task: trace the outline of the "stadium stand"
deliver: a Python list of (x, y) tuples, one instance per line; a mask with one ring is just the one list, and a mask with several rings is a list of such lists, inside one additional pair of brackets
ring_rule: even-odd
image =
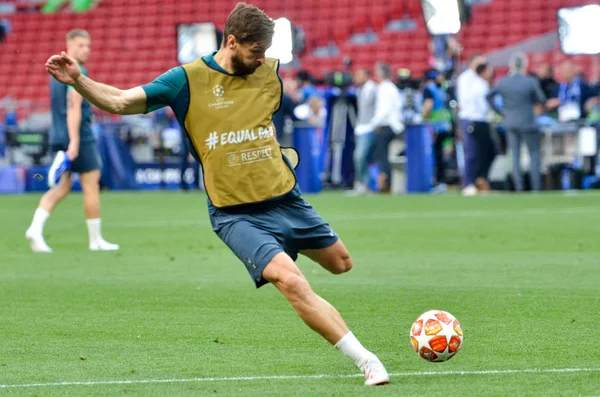
[[(5, 16), (12, 22), (12, 31), (0, 46), (0, 51), (11, 61), (0, 63), (0, 86), (5, 88), (5, 95), (27, 100), (44, 107), (48, 100), (48, 77), (44, 70), (43, 65), (48, 56), (63, 49), (64, 33), (74, 27), (86, 28), (93, 36), (94, 54), (88, 66), (91, 74), (99, 80), (121, 87), (133, 86), (150, 81), (162, 72), (176, 65), (176, 25), (181, 22), (212, 21), (221, 29), (229, 11), (238, 0), (204, 1), (184, 0), (104, 0), (91, 12), (79, 14), (65, 11), (48, 16), (31, 10), (30, 2), (20, 0), (14, 2), (19, 12)], [(274, 18), (285, 16), (304, 29), (307, 37), (306, 50), (301, 57), (302, 67), (317, 75), (321, 75), (326, 71), (342, 67), (342, 58), (347, 55), (353, 58), (355, 66), (371, 67), (377, 61), (386, 61), (396, 68), (406, 67), (419, 76), (428, 66), (428, 35), (421, 13), (420, 2), (415, 0), (254, 0), (254, 4), (263, 8)], [(487, 3), (474, 5), (473, 18), (458, 36), (467, 56), (473, 52), (486, 52), (514, 44), (531, 37), (555, 31), (557, 8), (596, 2), (581, 0), (494, 0)], [(534, 55), (531, 69), (545, 62), (557, 63), (565, 58), (557, 46), (553, 51)], [(592, 70), (592, 57), (574, 57), (582, 69), (596, 79), (600, 71)], [(371, 32), (378, 38), (375, 43), (358, 44), (353, 39), (354, 35)], [(334, 43), (339, 51), (333, 56), (315, 56), (314, 50)], [(414, 22), (414, 30), (392, 30), (393, 21), (410, 20)], [(15, 65), (21, 70), (28, 73), (15, 73)]]

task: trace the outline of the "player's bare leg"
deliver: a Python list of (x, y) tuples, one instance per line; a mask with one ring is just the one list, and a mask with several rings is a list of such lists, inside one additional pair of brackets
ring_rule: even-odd
[(94, 170), (92, 171), (80, 174), (80, 178), (83, 194), (83, 204), (89, 236), (89, 249), (93, 251), (102, 251), (119, 250), (119, 245), (110, 243), (104, 240), (101, 233), (100, 204), (100, 194), (99, 190), (100, 170)]
[(66, 198), (69, 193), (71, 189), (72, 183), (71, 172), (65, 172), (62, 176), (57, 186), (47, 191), (42, 197), (39, 204), (38, 208), (43, 209), (49, 213), (51, 213), (59, 202)]
[(42, 197), (36, 210), (31, 224), (26, 233), (26, 237), (29, 241), (32, 251), (38, 253), (48, 253), (53, 251), (46, 243), (43, 237), (43, 230), (46, 221), (58, 203), (64, 199), (70, 193), (72, 181), (70, 172), (65, 172), (62, 176), (58, 184), (53, 188), (47, 191)]
[(307, 325), (322, 336), (332, 344), (337, 343), (349, 330), (337, 310), (326, 301), (313, 292), (309, 284), (292, 259), (286, 253), (279, 253), (272, 259), (263, 272), (263, 277), (270, 282), (281, 291)]
[(80, 176), (80, 180), (83, 193), (83, 206), (86, 219), (95, 219), (100, 218), (100, 203), (99, 190), (100, 170), (94, 170), (89, 172), (83, 173)]
[(286, 297), (298, 314), (307, 325), (341, 351), (357, 365), (364, 372), (366, 379), (365, 385), (380, 385), (388, 383), (389, 377), (385, 369), (377, 357), (372, 353), (364, 348), (348, 328), (344, 320), (336, 309), (313, 291), (308, 282), (291, 258), (286, 253), (279, 253), (272, 259), (263, 272), (263, 277), (274, 285)]
[(299, 253), (306, 256), (323, 267), (325, 269), (334, 274), (342, 274), (352, 269), (353, 265), (352, 259), (348, 251), (342, 241), (338, 239), (336, 243), (327, 248), (317, 249), (303, 250)]

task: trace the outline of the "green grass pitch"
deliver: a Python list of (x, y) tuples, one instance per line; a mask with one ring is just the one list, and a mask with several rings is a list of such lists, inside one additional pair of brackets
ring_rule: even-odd
[[(553, 194), (464, 198), (459, 196), (379, 197), (347, 198), (338, 193), (306, 197), (335, 228), (353, 255), (355, 266), (351, 272), (335, 277), (303, 257), (298, 263), (316, 291), (337, 307), (363, 344), (378, 355), (393, 375), (389, 387), (365, 389), (354, 365), (305, 326), (271, 285), (256, 291), (244, 267), (211, 231), (206, 212), (206, 198), (200, 193), (102, 193), (104, 237), (122, 246), (120, 253), (89, 253), (80, 195), (74, 194), (61, 204), (46, 225), (46, 239), (55, 252), (49, 255), (32, 255), (23, 236), (40, 196), (0, 196), (0, 395), (49, 396), (311, 395), (318, 396), (595, 396), (600, 395), (600, 194)], [(420, 359), (411, 349), (408, 333), (414, 318), (433, 307), (449, 311), (459, 319), (465, 331), (465, 342), (459, 354), (447, 363), (433, 364)]]

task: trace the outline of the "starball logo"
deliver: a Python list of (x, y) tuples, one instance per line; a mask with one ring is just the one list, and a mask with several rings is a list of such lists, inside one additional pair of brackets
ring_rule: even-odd
[(224, 94), (224, 90), (223, 86), (219, 85), (216, 85), (213, 89), (213, 94), (217, 97), (222, 97)]
[(208, 103), (208, 107), (212, 109), (222, 109), (227, 108), (235, 102), (232, 100), (227, 100), (224, 98), (225, 92), (223, 85), (216, 85), (212, 91), (216, 98), (216, 102)]
[(268, 146), (264, 146), (260, 147), (232, 152), (227, 153), (227, 159), (229, 167), (233, 167), (240, 166), (246, 164), (259, 162), (273, 159), (273, 151), (272, 147)]

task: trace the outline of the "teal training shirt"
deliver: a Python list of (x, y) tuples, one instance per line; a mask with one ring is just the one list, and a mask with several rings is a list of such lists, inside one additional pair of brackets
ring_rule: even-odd
[[(150, 83), (142, 86), (147, 96), (147, 108), (146, 112), (151, 112), (166, 106), (168, 106), (172, 108), (181, 127), (188, 135), (185, 125), (185, 120), (189, 106), (190, 100), (189, 83), (187, 76), (183, 67), (179, 66), (169, 70)], [(221, 73), (231, 75), (226, 71), (215, 61), (214, 56), (216, 52), (212, 54), (204, 56), (202, 59), (209, 67)], [(272, 200), (276, 201), (299, 197), (302, 194), (297, 184), (292, 191), (285, 196)], [(243, 210), (250, 210), (264, 206), (264, 203), (257, 203), (243, 206)], [(187, 145), (194, 157), (199, 161), (199, 157), (188, 139)], [(218, 209), (208, 199), (209, 212), (212, 214)]]
[[(73, 88), (58, 81), (51, 76), (50, 81), (51, 111), (52, 123), (49, 134), (49, 141), (50, 145), (56, 145), (65, 147), (69, 145), (69, 140), (67, 122), (67, 92)], [(87, 100), (83, 99), (81, 110), (82, 114), (80, 128), (80, 142), (94, 142), (95, 140), (91, 125), (92, 117), (91, 105)], [(87, 76), (88, 72), (84, 67), (80, 65), (81, 73)]]

